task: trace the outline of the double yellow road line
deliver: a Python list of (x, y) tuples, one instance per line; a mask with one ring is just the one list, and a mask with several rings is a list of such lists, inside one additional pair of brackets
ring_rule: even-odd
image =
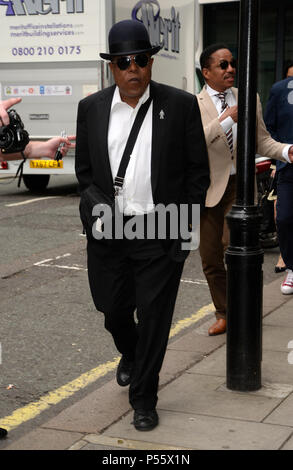
[[(86, 387), (115, 369), (119, 363), (120, 357), (118, 357), (97, 367), (81, 375), (72, 381), (45, 395), (38, 400), (16, 410), (9, 416), (3, 418), (0, 422), (0, 427), (3, 427), (9, 431), (32, 419), (36, 418), (42, 412), (59, 403), (63, 400), (68, 398)], [(211, 313), (214, 309), (214, 304), (210, 304), (203, 307), (193, 315), (177, 322), (171, 330), (169, 338), (172, 338), (184, 329), (196, 323)]]

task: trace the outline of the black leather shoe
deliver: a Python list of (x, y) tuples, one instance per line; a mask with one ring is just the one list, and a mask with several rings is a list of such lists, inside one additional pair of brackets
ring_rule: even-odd
[(275, 273), (280, 273), (286, 271), (287, 267), (286, 269), (286, 266), (283, 267), (275, 266), (275, 270), (274, 268)]
[(141, 410), (135, 410), (134, 412), (134, 416), (133, 423), (137, 431), (149, 431), (153, 429), (158, 425), (159, 419), (158, 415), (155, 409), (151, 410), (145, 410), (139, 409)]
[(0, 438), (5, 438), (7, 435), (7, 430), (3, 428), (0, 428)]
[(130, 361), (127, 360), (122, 356), (117, 369), (116, 376), (117, 383), (121, 386), (126, 386), (130, 384), (133, 367), (134, 363)]

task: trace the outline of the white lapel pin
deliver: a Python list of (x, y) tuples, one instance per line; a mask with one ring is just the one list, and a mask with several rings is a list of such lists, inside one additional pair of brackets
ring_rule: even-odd
[(165, 119), (165, 114), (163, 110), (161, 110), (159, 114), (161, 120)]

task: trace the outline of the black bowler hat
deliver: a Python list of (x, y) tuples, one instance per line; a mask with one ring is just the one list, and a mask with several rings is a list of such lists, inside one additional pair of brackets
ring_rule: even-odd
[(100, 53), (100, 56), (104, 59), (109, 60), (114, 56), (129, 55), (149, 52), (152, 55), (156, 54), (161, 48), (161, 46), (152, 46), (150, 42), (149, 35), (143, 23), (136, 20), (123, 20), (113, 25), (109, 33), (108, 41), (109, 43), (109, 53)]

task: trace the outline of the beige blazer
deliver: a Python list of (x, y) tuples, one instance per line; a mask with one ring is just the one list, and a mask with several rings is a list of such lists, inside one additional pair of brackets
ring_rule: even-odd
[[(232, 156), (225, 133), (222, 128), (218, 119), (218, 114), (216, 108), (205, 87), (204, 87), (197, 97), (200, 110), (208, 152), (210, 169), (210, 184), (206, 198), (206, 207), (212, 207), (218, 204), (222, 197), (227, 186), (231, 170), (232, 164), (237, 165), (236, 144), (235, 142)], [(257, 142), (256, 149), (256, 153), (265, 156), (280, 160), (285, 161), (282, 156), (282, 152), (286, 144), (279, 143), (272, 139), (265, 126), (262, 115), (262, 107), (258, 94), (257, 96), (257, 105), (256, 138)], [(237, 101), (238, 93), (237, 88), (232, 88), (232, 91)]]

